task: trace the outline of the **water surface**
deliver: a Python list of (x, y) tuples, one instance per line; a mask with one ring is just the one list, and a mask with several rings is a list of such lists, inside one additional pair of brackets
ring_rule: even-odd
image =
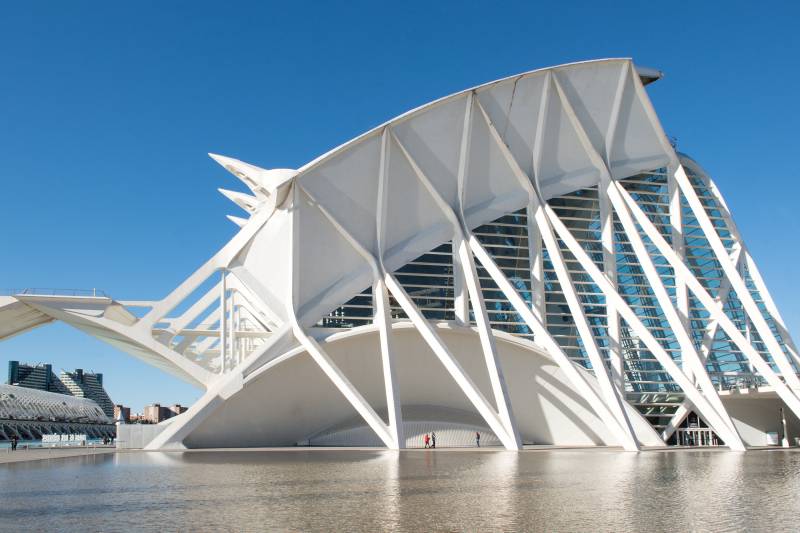
[(138, 452), (0, 465), (0, 528), (11, 531), (53, 530), (58, 531), (285, 531), (289, 530), (364, 531), (661, 531), (671, 530), (716, 531), (791, 530), (800, 514), (800, 452), (777, 450), (736, 453), (721, 451), (686, 451), (627, 453), (612, 450), (494, 451), (308, 451), (152, 453)]

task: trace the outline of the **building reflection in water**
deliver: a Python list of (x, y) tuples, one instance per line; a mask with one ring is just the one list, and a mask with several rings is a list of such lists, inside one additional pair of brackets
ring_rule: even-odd
[(5, 526), (23, 525), (35, 508), (42, 524), (52, 520), (60, 529), (107, 530), (132, 529), (175, 530), (339, 530), (382, 531), (405, 530), (599, 530), (616, 531), (786, 529), (800, 511), (800, 454), (790, 449), (736, 453), (709, 451), (655, 451), (633, 454), (610, 450), (568, 450), (509, 452), (501, 450), (309, 450), (286, 451), (165, 452), (123, 453), (95, 458), (11, 464), (0, 468), (0, 492)]

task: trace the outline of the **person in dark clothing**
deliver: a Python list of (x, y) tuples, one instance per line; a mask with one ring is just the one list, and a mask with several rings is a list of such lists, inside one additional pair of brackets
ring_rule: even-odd
[(477, 447), (480, 447), (480, 433), (478, 432), (476, 432), (475, 437), (476, 439), (476, 443)]
[(436, 448), (436, 437), (435, 432), (432, 432), (431, 435), (431, 448)]
[(11, 439), (11, 447), (12, 451), (15, 451), (17, 448), (18, 438), (15, 434)]

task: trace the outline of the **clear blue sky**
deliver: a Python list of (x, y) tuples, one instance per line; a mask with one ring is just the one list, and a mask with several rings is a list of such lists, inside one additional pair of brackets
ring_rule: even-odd
[[(798, 68), (800, 13), (795, 3), (638, 2), (618, 3), (521, 2), (517, 4), (442, 2), (331, 2), (328, 7), (303, 2), (50, 2), (4, 2), (0, 15), (0, 287), (101, 288), (117, 299), (157, 299), (163, 297), (232, 236), (236, 228), (223, 217), (237, 209), (215, 191), (218, 186), (237, 188), (239, 183), (206, 156), (207, 152), (223, 153), (266, 167), (295, 167), (397, 114), (441, 96), (497, 78), (552, 64), (604, 57), (632, 57), (638, 64), (660, 68), (667, 76), (648, 89), (666, 130), (716, 178), (791, 329), (800, 336), (798, 201), (800, 197)], [(56, 368), (80, 367), (104, 372), (112, 398), (138, 409), (153, 401), (191, 403), (198, 391), (67, 326), (55, 325), (0, 343), (1, 382), (9, 359), (52, 362)]]

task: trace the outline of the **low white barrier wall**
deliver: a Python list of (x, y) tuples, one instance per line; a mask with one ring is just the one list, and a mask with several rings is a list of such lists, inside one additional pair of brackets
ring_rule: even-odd
[(118, 425), (117, 431), (116, 447), (120, 449), (142, 449), (163, 430), (166, 426), (162, 425), (148, 424), (132, 424), (128, 425)]

